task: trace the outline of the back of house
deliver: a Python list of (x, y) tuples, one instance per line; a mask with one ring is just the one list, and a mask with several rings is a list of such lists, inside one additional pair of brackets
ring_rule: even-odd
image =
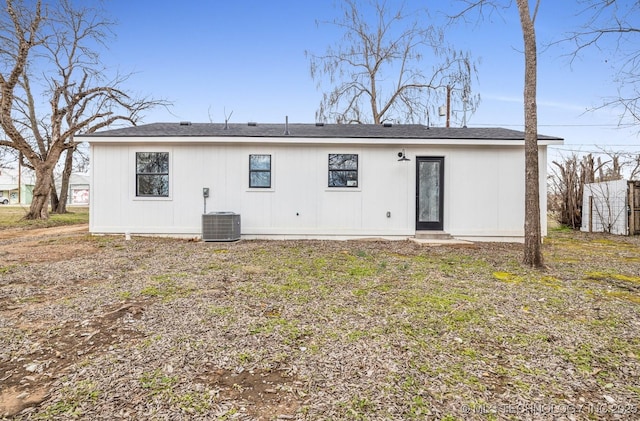
[[(498, 128), (436, 128), (419, 125), (259, 124), (159, 123), (105, 131), (82, 136), (91, 146), (90, 229), (92, 233), (120, 233), (186, 236), (202, 236), (202, 214), (237, 214), (242, 238), (299, 238), (338, 239), (372, 237), (403, 239), (427, 234), (444, 235), (476, 241), (522, 241), (524, 233), (524, 132)], [(546, 170), (547, 146), (563, 143), (561, 138), (540, 135), (539, 144), (541, 209), (546, 209)], [(541, 211), (542, 228), (546, 230), (546, 212)]]

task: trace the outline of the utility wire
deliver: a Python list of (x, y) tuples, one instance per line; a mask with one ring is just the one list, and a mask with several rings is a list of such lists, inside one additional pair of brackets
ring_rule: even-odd
[[(538, 127), (604, 127), (621, 128), (619, 129), (637, 127), (640, 125), (634, 124), (615, 124), (612, 123), (608, 124), (538, 124)], [(473, 123), (474, 126), (503, 127), (524, 127), (524, 123), (522, 124), (499, 124), (477, 123)]]

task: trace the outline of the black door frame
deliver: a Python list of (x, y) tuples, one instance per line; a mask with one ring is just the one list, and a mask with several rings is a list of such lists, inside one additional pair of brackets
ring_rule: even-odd
[[(444, 176), (444, 156), (423, 156), (421, 157), (416, 157), (416, 196), (415, 200), (416, 214), (415, 218), (416, 220), (416, 230), (425, 230), (442, 231), (444, 224), (444, 183), (445, 185)], [(420, 211), (419, 207), (420, 203), (419, 199), (420, 193), (420, 162), (440, 162), (440, 171), (439, 175), (440, 179), (439, 188), (439, 221), (424, 222), (419, 220)]]

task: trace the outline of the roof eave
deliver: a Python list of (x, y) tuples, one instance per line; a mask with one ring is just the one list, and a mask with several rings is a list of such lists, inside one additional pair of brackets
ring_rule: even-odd
[[(143, 144), (148, 144), (152, 143), (161, 144), (175, 143), (182, 144), (223, 144), (227, 145), (258, 144), (305, 145), (326, 145), (343, 144), (376, 146), (395, 145), (415, 146), (434, 145), (459, 146), (524, 146), (524, 139), (488, 139), (466, 138), (381, 138), (359, 137), (258, 137), (251, 136), (241, 137), (182, 136), (151, 136), (147, 137), (129, 136), (105, 137), (92, 137), (86, 141), (92, 144), (130, 144), (134, 143)], [(538, 140), (538, 145), (543, 146), (565, 144), (562, 138), (546, 138)]]

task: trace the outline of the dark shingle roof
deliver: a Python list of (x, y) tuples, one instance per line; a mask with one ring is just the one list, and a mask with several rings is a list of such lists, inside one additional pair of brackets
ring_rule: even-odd
[[(410, 139), (471, 139), (494, 140), (524, 140), (524, 132), (502, 128), (461, 128), (427, 127), (423, 125), (394, 125), (390, 127), (381, 125), (337, 124), (327, 124), (320, 126), (313, 124), (288, 124), (289, 135), (285, 135), (285, 124), (229, 124), (227, 129), (223, 123), (154, 123), (144, 125), (102, 131), (87, 135), (81, 135), (85, 137), (257, 137), (280, 138), (288, 137), (303, 138), (349, 138)], [(563, 140), (558, 137), (539, 135), (539, 140)]]

